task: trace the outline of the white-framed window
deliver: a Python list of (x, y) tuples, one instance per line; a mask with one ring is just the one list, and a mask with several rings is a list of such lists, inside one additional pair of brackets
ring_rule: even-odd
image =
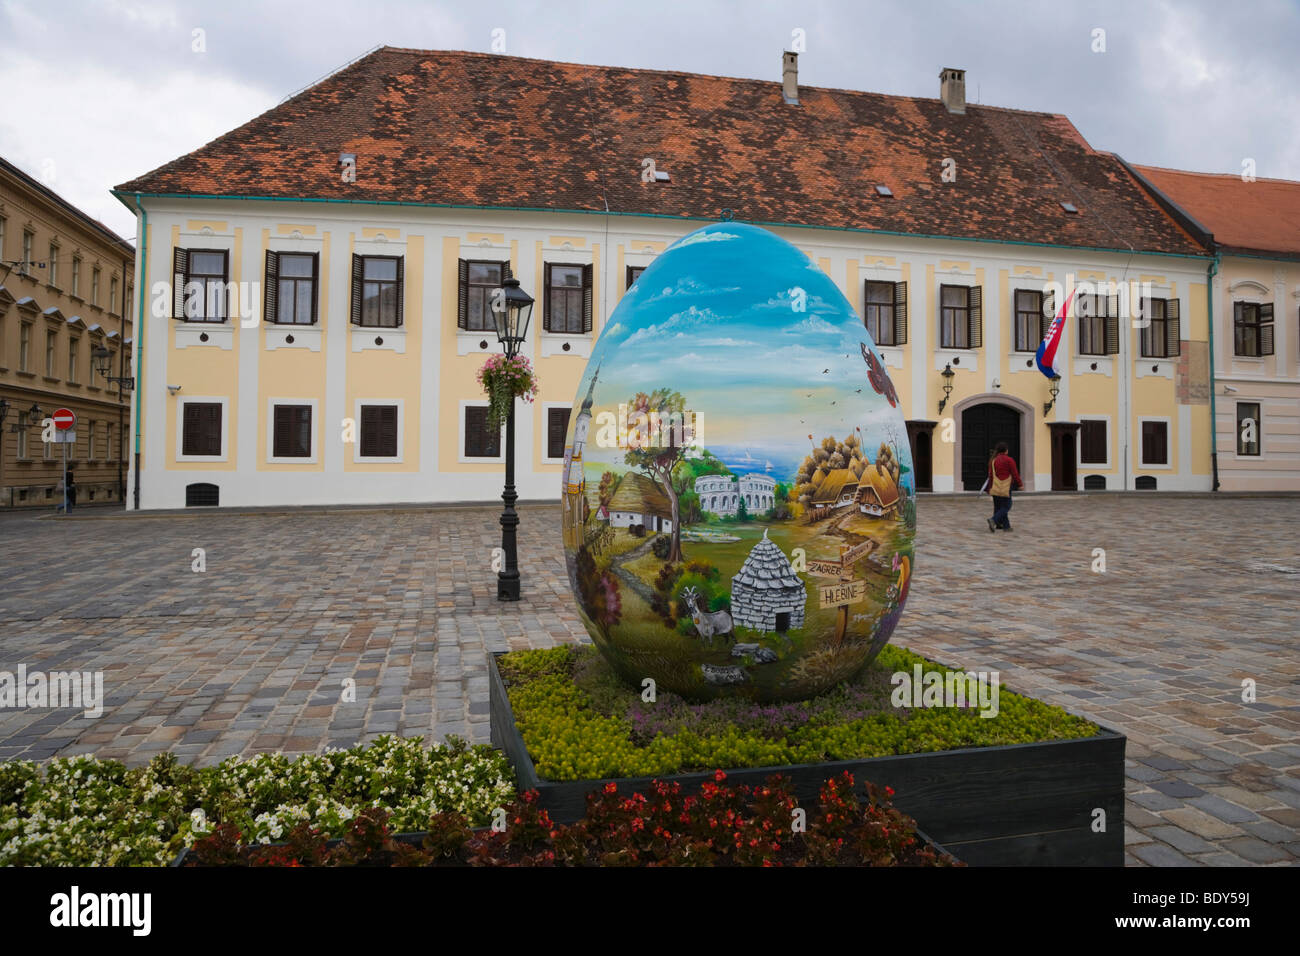
[(92, 269), (90, 304), (95, 307), (99, 307), (99, 297), (101, 270), (98, 266)]
[(71, 281), (70, 296), (80, 298), (81, 289), (80, 286), (80, 279), (82, 259), (78, 256), (73, 256), (71, 263)]
[(46, 281), (48, 285), (58, 287), (58, 261), (60, 249), (59, 244), (51, 242), (49, 246), (48, 253), (47, 267), (46, 271), (47, 275)]
[(1235, 407), (1236, 433), (1235, 441), (1237, 458), (1257, 458), (1261, 456), (1262, 446), (1262, 401), (1236, 402)]
[(505, 426), (494, 436), (488, 428), (486, 422), (488, 404), (487, 400), (460, 400), (458, 460), (462, 463), (504, 463), (504, 436)]
[(198, 396), (177, 399), (176, 434), (176, 461), (181, 462), (224, 462), (228, 460), (228, 412), (229, 398), (222, 396), (209, 397)]
[(272, 464), (315, 464), (318, 460), (316, 433), (318, 399), (268, 398), (266, 461)]
[(1171, 421), (1169, 417), (1138, 417), (1138, 435), (1139, 467), (1146, 469), (1172, 469)]
[(356, 437), (353, 446), (353, 462), (360, 463), (398, 464), (404, 461), (404, 399), (356, 399), (354, 406), (354, 421), (356, 425)]

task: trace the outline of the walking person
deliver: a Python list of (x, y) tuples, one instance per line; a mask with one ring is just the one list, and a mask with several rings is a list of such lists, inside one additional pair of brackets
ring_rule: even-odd
[(76, 498), (77, 488), (73, 471), (70, 467), (67, 471), (67, 503), (68, 511), (72, 510), (76, 504)]
[(996, 447), (994, 456), (989, 467), (989, 474), (986, 487), (993, 500), (994, 510), (993, 516), (986, 520), (991, 533), (999, 529), (1008, 531), (1012, 530), (1008, 517), (1012, 504), (1012, 489), (1020, 490), (1024, 487), (1015, 461), (1008, 453), (1008, 447), (1005, 442), (999, 442)]

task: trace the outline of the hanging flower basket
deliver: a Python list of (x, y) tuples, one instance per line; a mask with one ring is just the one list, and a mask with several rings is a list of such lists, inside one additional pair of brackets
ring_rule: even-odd
[(489, 397), (488, 416), (488, 428), (493, 431), (498, 430), (506, 420), (514, 399), (519, 397), (530, 403), (535, 399), (539, 384), (536, 374), (527, 358), (519, 355), (509, 358), (502, 354), (491, 355), (477, 373), (477, 380)]

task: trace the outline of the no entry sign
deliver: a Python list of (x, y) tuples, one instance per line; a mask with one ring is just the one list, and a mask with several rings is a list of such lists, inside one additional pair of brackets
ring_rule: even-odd
[(73, 412), (66, 408), (59, 408), (52, 413), (51, 418), (56, 428), (60, 430), (67, 430), (75, 426), (76, 418)]

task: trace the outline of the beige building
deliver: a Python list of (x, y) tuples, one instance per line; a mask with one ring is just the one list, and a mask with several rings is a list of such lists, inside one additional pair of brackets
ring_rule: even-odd
[(1214, 174), (1136, 167), (1148, 187), (1214, 255), (1209, 308), (1213, 318), (1212, 360), (1215, 442), (1213, 463), (1217, 488), (1226, 491), (1300, 491), (1300, 276), (1300, 182), (1247, 178), (1237, 174)]
[[(499, 500), (504, 437), (487, 429), (487, 401), (474, 376), (498, 346), (487, 302), (508, 275), (538, 300), (522, 351), (541, 377), (537, 402), (518, 406), (516, 480), (521, 497), (554, 500), (561, 492), (569, 423), (588, 356), (630, 286), (667, 246), (707, 222), (732, 219), (766, 227), (802, 249), (858, 309), (907, 426), (917, 491), (978, 491), (993, 444), (1007, 441), (1030, 490), (1209, 491), (1211, 480), (1206, 251), (1115, 156), (1091, 147), (1065, 117), (966, 103), (963, 71), (943, 69), (932, 97), (901, 97), (799, 85), (795, 54), (782, 57), (780, 82), (557, 63), (508, 56), (382, 48), (197, 151), (117, 187), (115, 194), (137, 217), (139, 383), (133, 428), (141, 508)], [(1056, 381), (1035, 368), (1035, 353), (1056, 306), (1071, 290), (1080, 292), (1061, 343)], [(428, 116), (457, 116), (454, 133)]]
[[(0, 508), (53, 507), (63, 499), (58, 487), (63, 469), (63, 445), (44, 442), (42, 422), (57, 408), (69, 408), (76, 416), (75, 441), (67, 446), (68, 465), (74, 471), (78, 505), (124, 500), (130, 392), (108, 378), (129, 376), (130, 318), (134, 249), (128, 242), (8, 162), (0, 158)], [(96, 360), (97, 349), (109, 353)]]

